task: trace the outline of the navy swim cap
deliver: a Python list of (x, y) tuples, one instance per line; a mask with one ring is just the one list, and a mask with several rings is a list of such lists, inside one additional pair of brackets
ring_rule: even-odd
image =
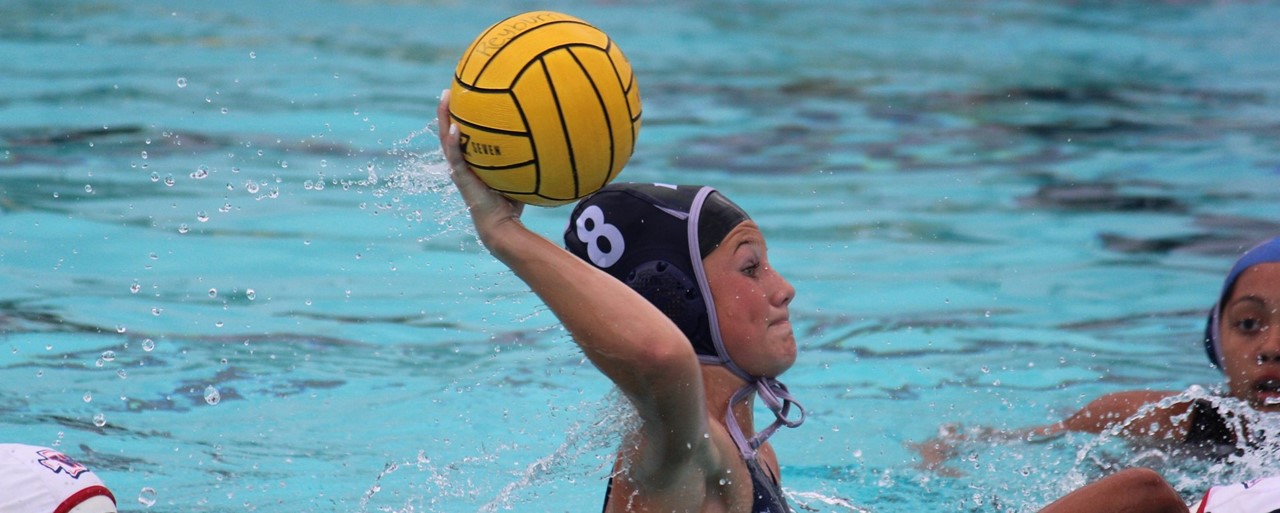
[(1240, 257), (1227, 275), (1217, 302), (1209, 314), (1206, 325), (1204, 343), (1208, 357), (1212, 364), (1221, 369), (1222, 365), (1220, 343), (1220, 318), (1222, 310), (1239, 276), (1247, 269), (1260, 264), (1280, 262), (1280, 237), (1276, 237), (1260, 244), (1249, 250)]
[[(578, 203), (571, 215), (564, 237), (566, 249), (625, 283), (656, 306), (676, 324), (691, 342), (697, 354), (714, 357), (719, 356), (711, 322), (714, 316), (710, 293), (700, 278), (703, 259), (718, 246), (733, 228), (750, 218), (744, 210), (710, 187), (628, 183), (618, 183), (609, 185)], [(700, 209), (694, 211), (695, 202), (700, 198)]]
[[(776, 416), (772, 424), (748, 438), (734, 416), (732, 407), (725, 410), (725, 425), (744, 459), (753, 459), (759, 447), (782, 426), (797, 427), (804, 422), (805, 410), (776, 378), (751, 376), (731, 360), (721, 338), (714, 304), (702, 260), (717, 247), (734, 228), (750, 218), (744, 210), (710, 187), (657, 184), (616, 183), (607, 186), (580, 201), (573, 211), (565, 232), (565, 245), (569, 251), (627, 284), (666, 314), (689, 339), (701, 363), (723, 366), (745, 381), (745, 385), (731, 396), (730, 404), (746, 399), (753, 391)], [(797, 419), (789, 418), (792, 405), (800, 411)]]

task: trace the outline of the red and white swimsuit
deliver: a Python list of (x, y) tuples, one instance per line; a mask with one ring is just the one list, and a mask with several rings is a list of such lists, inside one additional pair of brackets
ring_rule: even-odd
[(50, 448), (18, 444), (0, 444), (0, 513), (116, 513), (115, 499), (100, 479), (87, 468), (59, 451)]
[(1280, 510), (1280, 476), (1272, 476), (1229, 485), (1214, 486), (1209, 489), (1199, 503), (1190, 509), (1196, 513), (1273, 513)]

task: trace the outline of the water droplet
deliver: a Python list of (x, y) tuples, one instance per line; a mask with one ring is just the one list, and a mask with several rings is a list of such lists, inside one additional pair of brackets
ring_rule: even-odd
[(173, 176), (171, 175), (166, 175), (166, 176), (163, 181), (165, 185), (170, 187), (174, 186), (176, 182)]
[(250, 53), (249, 51), (249, 58), (252, 59), (256, 59), (256, 53), (255, 51), (251, 51)]
[(194, 179), (202, 179), (206, 178), (209, 174), (208, 168), (202, 165), (190, 174), (190, 177)]
[(93, 397), (91, 392), (86, 392), (83, 397), (83, 401), (87, 403), (88, 403), (92, 402), (93, 398)]
[(107, 350), (102, 353), (101, 358), (103, 361), (110, 362), (116, 360), (116, 353), (111, 350)]
[(251, 182), (246, 182), (245, 187), (246, 191), (252, 194), (255, 194), (259, 192), (260, 188), (259, 184), (255, 182), (249, 181)]
[(189, 232), (189, 228), (187, 224), (185, 223), (180, 224), (180, 225), (178, 229), (178, 233), (183, 234), (185, 234)]
[(98, 427), (105, 427), (106, 423), (105, 415), (102, 413), (98, 413), (94, 415), (92, 420), (93, 424)]
[(221, 114), (227, 114), (229, 110), (227, 107), (222, 107), (220, 110)]
[(155, 316), (159, 316), (163, 312), (163, 308), (157, 307), (153, 307), (151, 310), (152, 315)]
[(210, 288), (208, 292), (209, 297), (212, 298), (216, 298), (218, 293), (216, 288)]
[(127, 327), (122, 325), (118, 325), (116, 328), (117, 333), (119, 334), (123, 334), (127, 332)]
[(131, 284), (129, 288), (130, 292), (134, 294), (138, 293), (139, 292), (141, 288), (140, 284), (135, 282), (135, 283)]
[(145, 352), (149, 352), (155, 349), (155, 342), (151, 339), (148, 338), (143, 340), (142, 344), (142, 348)]
[(200, 222), (207, 222), (209, 219), (209, 215), (204, 211), (199, 211), (196, 216), (196, 219)]
[(246, 295), (247, 299), (251, 300), (251, 301), (256, 299), (256, 293), (254, 289), (246, 289)]
[(127, 372), (126, 370), (122, 368), (123, 369), (118, 369), (116, 373), (119, 378), (122, 379), (127, 379)]
[(179, 88), (183, 88), (187, 87), (187, 79), (184, 77), (178, 77), (176, 83)]
[(85, 187), (85, 192), (91, 194), (93, 193), (93, 189), (92, 185), (86, 184)]
[(211, 385), (206, 387), (204, 394), (204, 399), (207, 404), (212, 405), (217, 405), (220, 401), (221, 397), (219, 392), (216, 388)]
[(150, 487), (143, 487), (140, 491), (137, 501), (146, 508), (152, 507), (157, 501), (157, 494), (156, 490)]
[(160, 177), (158, 173), (156, 172), (152, 172), (150, 176), (151, 181), (154, 182), (158, 182), (160, 181)]

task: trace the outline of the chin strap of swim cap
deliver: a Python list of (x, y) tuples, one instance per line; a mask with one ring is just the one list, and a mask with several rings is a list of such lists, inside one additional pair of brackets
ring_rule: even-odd
[[(700, 362), (705, 364), (722, 365), (747, 383), (731, 396), (724, 420), (731, 436), (744, 459), (750, 460), (755, 458), (758, 448), (782, 426), (793, 428), (800, 426), (805, 418), (805, 411), (802, 405), (796, 402), (785, 386), (775, 378), (752, 376), (739, 367), (729, 356), (720, 333), (717, 313), (700, 252), (698, 227), (703, 205), (708, 197), (716, 191), (710, 187), (703, 187), (696, 195), (690, 210), (691, 217), (688, 223), (689, 248), (694, 272), (706, 306), (710, 331), (716, 352), (715, 356), (699, 355)], [(767, 427), (748, 439), (733, 413), (733, 405), (748, 398), (752, 392), (758, 393), (763, 402), (775, 416), (775, 420)], [(798, 418), (792, 419), (788, 416), (793, 405), (799, 411)]]
[[(781, 427), (795, 428), (801, 425), (805, 418), (805, 410), (790, 394), (784, 384), (773, 378), (758, 378), (754, 380), (754, 385), (750, 382), (732, 395), (725, 418), (726, 425), (732, 438), (739, 449), (744, 459), (754, 459), (759, 447)], [(775, 421), (748, 440), (733, 414), (733, 404), (748, 398), (752, 392), (757, 392), (765, 404), (775, 414)], [(799, 410), (798, 418), (792, 420), (788, 416), (793, 405)]]

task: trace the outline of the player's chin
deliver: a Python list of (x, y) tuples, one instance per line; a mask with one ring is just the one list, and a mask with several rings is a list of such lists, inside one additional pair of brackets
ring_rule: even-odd
[(779, 338), (774, 346), (776, 351), (775, 360), (779, 365), (782, 372), (788, 369), (796, 362), (798, 350), (793, 333), (788, 329), (785, 335)]

